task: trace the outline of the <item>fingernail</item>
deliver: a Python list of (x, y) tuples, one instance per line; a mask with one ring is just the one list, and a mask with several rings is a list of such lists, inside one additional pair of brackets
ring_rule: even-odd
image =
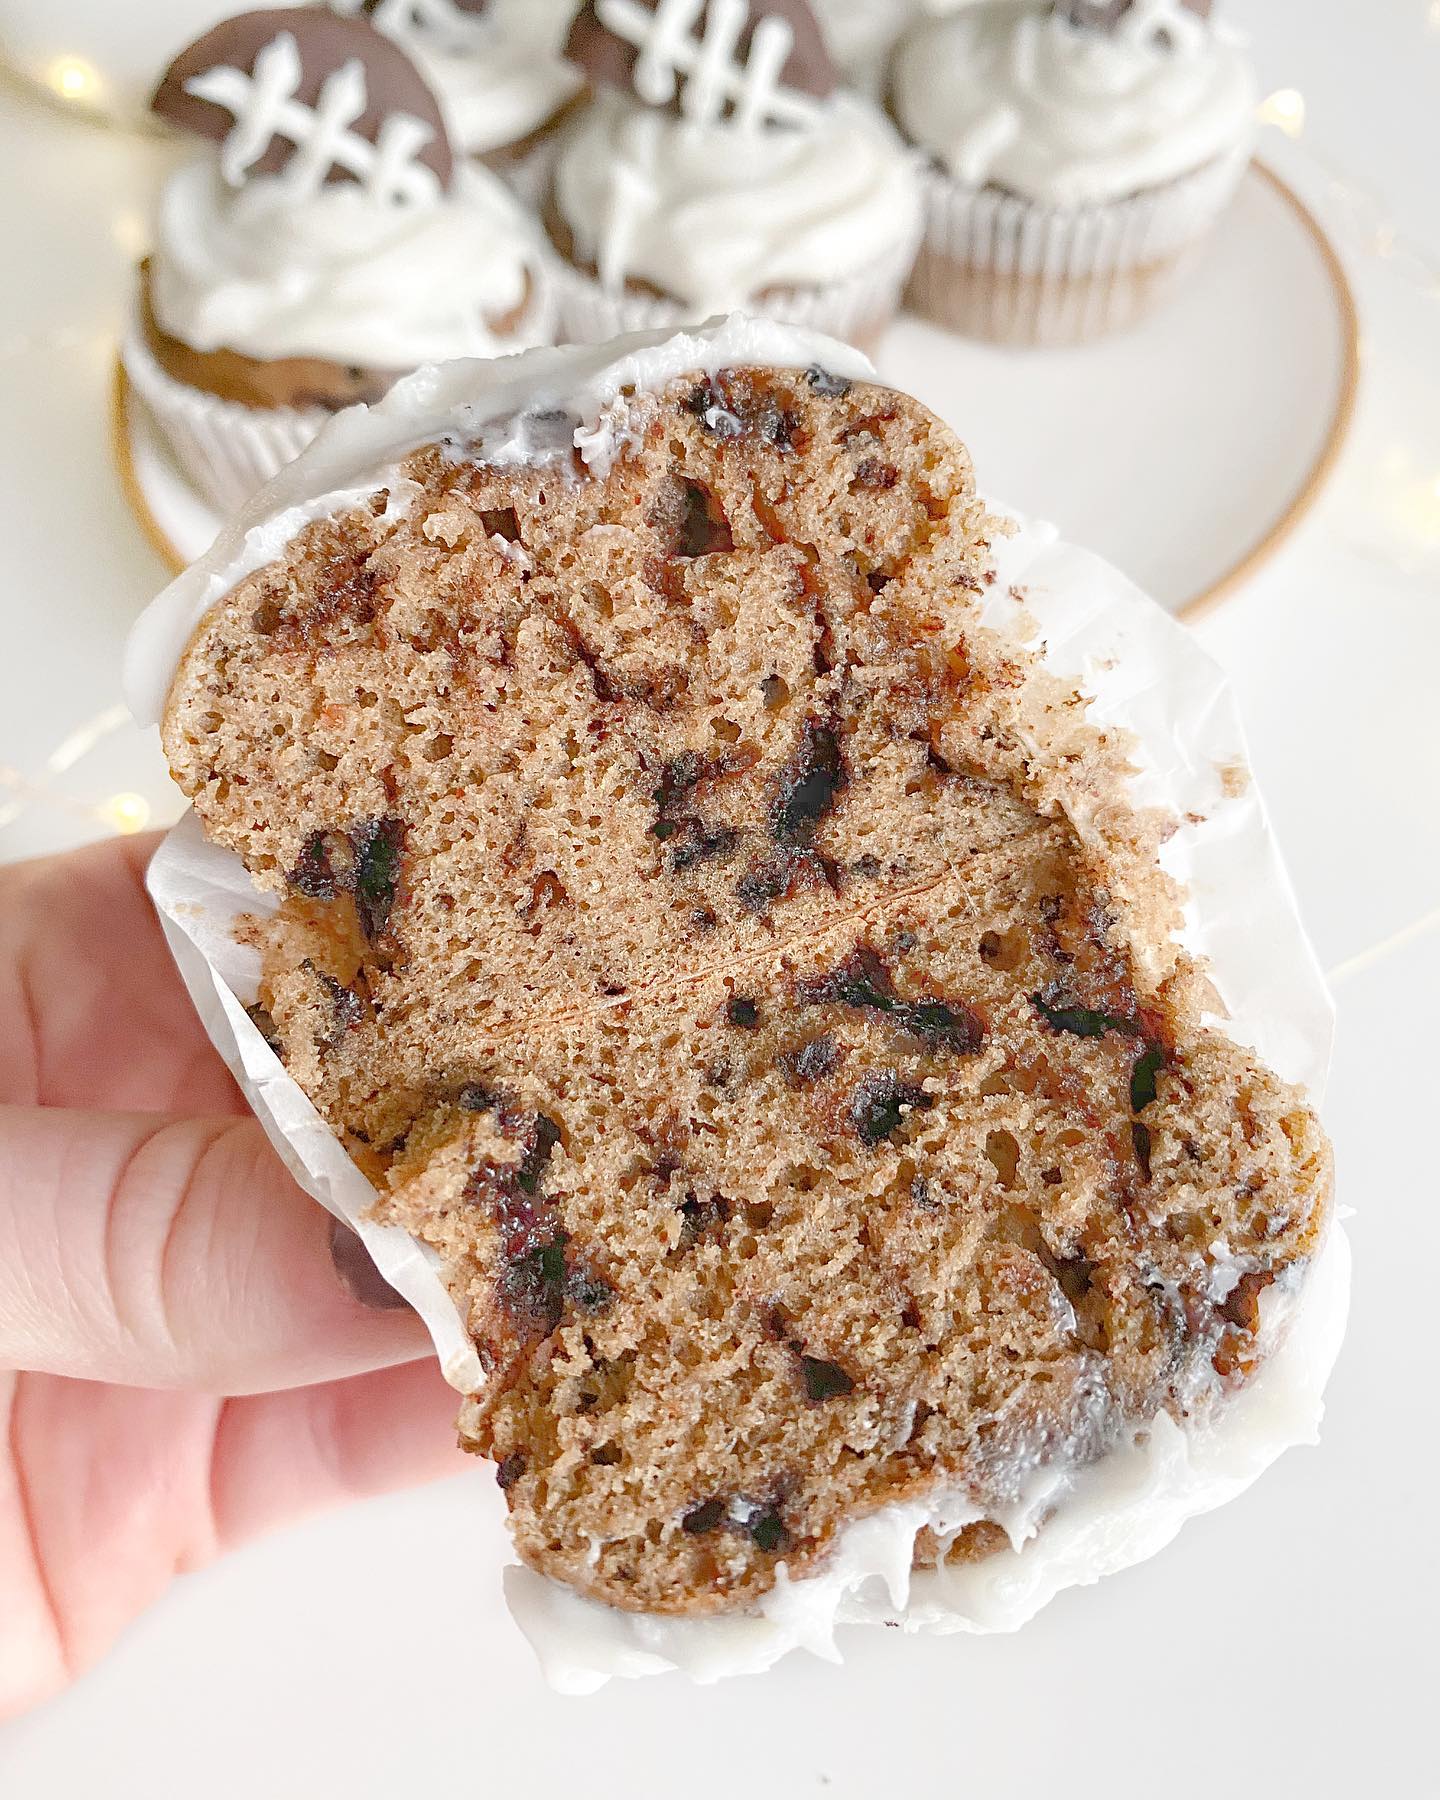
[(342, 1286), (359, 1304), (379, 1310), (404, 1309), (410, 1304), (382, 1276), (360, 1237), (342, 1220), (332, 1219), (330, 1231), (330, 1248), (332, 1259)]

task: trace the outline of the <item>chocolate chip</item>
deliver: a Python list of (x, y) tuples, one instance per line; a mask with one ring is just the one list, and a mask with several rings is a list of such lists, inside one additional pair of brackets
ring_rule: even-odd
[(1132, 1143), (1136, 1159), (1143, 1180), (1148, 1183), (1152, 1177), (1151, 1167), (1152, 1139), (1149, 1128), (1136, 1120), (1131, 1127)]
[(546, 1337), (557, 1328), (563, 1315), (565, 1292), (565, 1250), (567, 1235), (562, 1232), (555, 1239), (509, 1261), (500, 1277), (500, 1299), (507, 1310), (514, 1318)]
[(777, 1507), (772, 1505), (753, 1517), (748, 1526), (749, 1535), (758, 1549), (767, 1554), (773, 1554), (787, 1545), (789, 1535)]
[(782, 775), (780, 790), (771, 812), (771, 835), (777, 842), (787, 844), (809, 844), (819, 823), (833, 805), (847, 778), (836, 728), (813, 717), (805, 722), (796, 754)]
[(679, 1209), (682, 1216), (682, 1246), (688, 1247), (703, 1236), (720, 1230), (730, 1217), (731, 1202), (723, 1195), (715, 1195), (702, 1199), (696, 1197), (694, 1193), (689, 1193)]
[(693, 1536), (704, 1535), (718, 1528), (724, 1522), (726, 1515), (726, 1502), (721, 1498), (714, 1498), (695, 1507), (683, 1516), (681, 1523), (682, 1531)]
[(680, 873), (705, 862), (722, 860), (733, 852), (739, 842), (739, 833), (730, 827), (707, 828), (699, 819), (687, 819), (667, 831), (661, 829), (665, 822), (659, 820), (654, 828), (657, 836), (667, 837), (679, 833), (682, 839), (668, 852), (668, 865), (672, 872)]
[(814, 850), (787, 848), (775, 853), (750, 869), (736, 886), (736, 896), (747, 910), (757, 913), (763, 912), (772, 901), (781, 897), (791, 897), (795, 892), (824, 886), (834, 890), (838, 888), (838, 872), (834, 863)]
[(824, 1034), (808, 1042), (797, 1050), (787, 1054), (783, 1060), (793, 1079), (799, 1083), (820, 1080), (832, 1073), (842, 1059), (842, 1053), (831, 1034)]
[(875, 491), (887, 491), (897, 484), (900, 472), (894, 465), (873, 457), (865, 457), (857, 467), (852, 482), (853, 486)]
[[(677, 559), (693, 560), (734, 550), (734, 541), (730, 526), (720, 505), (708, 488), (694, 480), (683, 480), (661, 492), (652, 514), (652, 522), (669, 536), (668, 555)], [(672, 596), (677, 600), (683, 599), (683, 586)]]
[(566, 1277), (565, 1295), (581, 1312), (593, 1315), (604, 1311), (614, 1302), (615, 1294), (613, 1287), (580, 1269), (571, 1269)]
[(849, 1110), (852, 1126), (863, 1143), (872, 1147), (893, 1135), (903, 1124), (908, 1111), (927, 1110), (935, 1105), (934, 1098), (917, 1085), (904, 1082), (893, 1072), (883, 1071), (866, 1078), (852, 1093)]
[(729, 408), (721, 391), (713, 381), (702, 384), (693, 390), (684, 403), (685, 409), (695, 416), (706, 431), (720, 439), (728, 441), (739, 439), (745, 428), (740, 416)]
[(848, 379), (834, 374), (817, 365), (813, 365), (805, 371), (805, 380), (815, 393), (823, 397), (832, 398), (843, 396), (849, 392), (853, 384)]
[(332, 901), (341, 885), (348, 880), (348, 870), (343, 867), (337, 872), (335, 865), (338, 848), (343, 855), (343, 846), (337, 846), (336, 834), (324, 830), (311, 833), (304, 841), (297, 862), (286, 878), (289, 886), (309, 898)]
[(364, 1016), (364, 1003), (358, 994), (341, 984), (335, 977), (306, 963), (330, 1003), (331, 1017), (326, 1029), (317, 1040), (321, 1048), (331, 1050), (336, 1048), (348, 1032), (360, 1024)]
[(536, 1115), (523, 1160), (514, 1177), (515, 1183), (522, 1193), (532, 1196), (537, 1192), (543, 1170), (557, 1144), (561, 1141), (561, 1131), (554, 1121), (543, 1115)]
[(505, 1457), (496, 1466), (496, 1483), (502, 1491), (507, 1491), (517, 1483), (526, 1472), (527, 1464), (525, 1456), (518, 1452)]
[(932, 1046), (961, 1054), (974, 1054), (982, 1047), (986, 1032), (981, 1019), (970, 1007), (929, 997), (907, 1002), (899, 997), (886, 965), (872, 947), (861, 944), (846, 962), (823, 976), (807, 978), (797, 983), (797, 995), (804, 1004), (839, 1005), (854, 1009), (876, 1011), (889, 1017), (898, 1028)]
[(376, 820), (363, 821), (352, 828), (351, 837), (355, 857), (354, 884), (357, 911), (362, 929), (370, 942), (378, 939), (387, 929), (396, 898), (406, 831), (404, 823), (397, 818), (387, 817)]
[(246, 1007), (246, 1013), (259, 1032), (267, 1047), (278, 1057), (283, 1055), (282, 1045), (273, 1017), (265, 1007), (257, 1003)]
[(1053, 1029), (1082, 1038), (1097, 1038), (1113, 1033), (1129, 1036), (1138, 1035), (1138, 1028), (1133, 1020), (1074, 1003), (1056, 989), (1031, 995), (1031, 1002)]
[(1151, 1045), (1138, 1056), (1132, 1068), (1130, 1084), (1130, 1100), (1132, 1112), (1140, 1113), (1157, 1098), (1157, 1075), (1165, 1063), (1165, 1053), (1157, 1046)]
[(813, 1404), (820, 1404), (832, 1398), (848, 1395), (855, 1390), (855, 1380), (842, 1368), (836, 1364), (802, 1354), (801, 1359), (802, 1377), (808, 1401)]
[(727, 1020), (731, 1025), (744, 1029), (751, 1029), (757, 1026), (759, 1017), (758, 1005), (751, 999), (733, 996), (727, 1001), (726, 1012)]

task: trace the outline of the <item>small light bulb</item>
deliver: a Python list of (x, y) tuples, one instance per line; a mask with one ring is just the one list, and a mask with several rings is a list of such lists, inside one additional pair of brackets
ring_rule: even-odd
[(1298, 139), (1304, 131), (1306, 120), (1306, 103), (1300, 91), (1293, 88), (1284, 88), (1275, 91), (1264, 100), (1259, 109), (1259, 117), (1262, 123), (1272, 124), (1293, 139)]
[(150, 822), (151, 810), (149, 802), (139, 793), (125, 792), (114, 795), (104, 802), (100, 809), (101, 817), (119, 835), (133, 835), (143, 830)]
[(62, 56), (53, 63), (49, 72), (49, 86), (65, 100), (80, 101), (94, 98), (100, 87), (100, 78), (94, 67), (80, 58), (72, 56)]

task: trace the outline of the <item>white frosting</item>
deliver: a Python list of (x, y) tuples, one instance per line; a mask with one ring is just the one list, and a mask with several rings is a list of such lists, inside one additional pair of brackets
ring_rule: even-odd
[(355, 182), (334, 182), (299, 200), (281, 177), (256, 177), (231, 187), (211, 157), (178, 170), (162, 193), (152, 273), (152, 298), (158, 322), (166, 332), (198, 350), (230, 349), (262, 360), (309, 355), (380, 370), (407, 370), (425, 362), (491, 354), (520, 345), (492, 328), (522, 304), (537, 257), (533, 230), (514, 198), (485, 170), (457, 168), (452, 190), (424, 204), (381, 204)]
[(331, 419), (311, 446), (254, 496), (207, 553), (159, 596), (134, 625), (125, 650), (124, 678), (127, 701), (140, 724), (158, 722), (180, 657), (204, 614), (248, 574), (274, 558), (307, 523), (357, 503), (381, 487), (391, 487), (391, 509), (402, 511), (408, 497), (394, 480), (394, 467), (415, 449), (446, 437), (474, 445), (491, 461), (527, 461), (574, 452), (592, 470), (603, 475), (626, 440), (633, 396), (660, 389), (686, 373), (708, 374), (727, 367), (821, 367), (851, 380), (872, 378), (874, 369), (861, 352), (818, 333), (738, 315), (710, 321), (691, 332), (636, 333), (604, 345), (541, 349), (492, 361), (463, 361), (422, 369), (399, 383), (376, 407), (354, 407)]
[(582, 87), (582, 77), (559, 57), (538, 55), (527, 42), (499, 42), (483, 56), (432, 52), (418, 46), (411, 53), (442, 105), (456, 150), (481, 157), (527, 138), (548, 123)]
[[(1122, 1434), (1118, 1446), (1092, 1465), (1034, 1464), (999, 1517), (1012, 1547), (979, 1563), (910, 1575), (915, 1533), (927, 1526), (944, 1541), (980, 1514), (966, 1494), (946, 1491), (880, 1510), (846, 1528), (820, 1571), (800, 1581), (782, 1577), (751, 1614), (687, 1620), (618, 1612), (523, 1569), (506, 1571), (506, 1597), (554, 1683), (571, 1691), (677, 1667), (701, 1682), (764, 1669), (796, 1647), (834, 1658), (837, 1624), (886, 1619), (926, 1632), (1015, 1630), (1064, 1587), (1088, 1583), (1155, 1553), (1193, 1516), (1232, 1499), (1289, 1446), (1313, 1441), (1346, 1313), (1350, 1255), (1338, 1226), (1303, 1281), (1262, 1294), (1262, 1334), (1275, 1350), (1239, 1395), (1183, 1430), (1166, 1417)], [(1246, 751), (1228, 692), (1194, 639), (1098, 558), (1060, 543), (1049, 527), (1024, 525), (997, 549), (997, 580), (985, 599), (986, 618), (1009, 630), (1039, 629), (1048, 666), (1093, 692), (1092, 715), (1138, 733), (1135, 803), (1165, 805), (1186, 821), (1167, 846), (1167, 864), (1191, 892), (1182, 942), (1210, 960), (1232, 1037), (1251, 1045), (1285, 1077), (1321, 1087), (1333, 1017), (1253, 782), (1237, 794), (1229, 775)], [(138, 622), (126, 651), (126, 694), (141, 721), (157, 718), (182, 651), (199, 620), (240, 579), (278, 554), (300, 528), (388, 486), (390, 512), (403, 515), (412, 498), (394, 467), (413, 447), (438, 440), (498, 462), (574, 457), (602, 473), (643, 422), (646, 393), (684, 375), (737, 365), (824, 366), (853, 379), (869, 373), (863, 357), (828, 340), (762, 320), (726, 319), (691, 335), (648, 334), (609, 345), (420, 371), (377, 407), (338, 415), (312, 448), (265, 489), (201, 562), (174, 583)], [(235, 961), (229, 921), (255, 904), (237, 859), (199, 842), (192, 827), (167, 844), (151, 873), (172, 936), (200, 952), (185, 973), (209, 1026), (303, 1187), (346, 1216), (362, 1216), (369, 1187), (235, 1005), (218, 1008), (254, 975)], [(388, 1234), (373, 1245), (378, 1264), (427, 1310), (449, 1377), (462, 1387), (477, 1374), (430, 1264)], [(1217, 1297), (1238, 1274), (1227, 1244), (1211, 1246)]]
[[(524, 139), (547, 123), (583, 85), (583, 77), (561, 57), (564, 40), (578, 5), (568, 0), (495, 0), (480, 14), (464, 13), (449, 0), (383, 0), (370, 21), (407, 50), (441, 104), (455, 149), (479, 157)], [(339, 12), (359, 12), (360, 0), (331, 0)]]
[(724, 124), (706, 128), (607, 93), (586, 109), (564, 136), (554, 171), (555, 206), (575, 239), (577, 260), (595, 266), (607, 291), (619, 293), (628, 279), (643, 280), (702, 314), (745, 304), (769, 288), (811, 287), (850, 277), (919, 232), (920, 202), (913, 162), (886, 120), (864, 103), (842, 94), (816, 109), (812, 123), (802, 128), (743, 132)]
[(878, 5), (875, 0), (811, 0), (812, 9), (820, 22), (826, 46), (838, 68), (850, 83), (867, 93), (875, 93), (881, 85), (884, 68), (898, 36), (918, 9), (918, 0), (889, 0), (888, 4)]
[(894, 109), (906, 133), (966, 185), (992, 184), (1045, 204), (1068, 207), (1119, 199), (1178, 178), (1245, 144), (1253, 131), (1257, 89), (1251, 64), (1233, 37), (1172, 0), (1139, 0), (1113, 35), (1077, 28), (1041, 5), (992, 0), (916, 26), (899, 45), (890, 78)]

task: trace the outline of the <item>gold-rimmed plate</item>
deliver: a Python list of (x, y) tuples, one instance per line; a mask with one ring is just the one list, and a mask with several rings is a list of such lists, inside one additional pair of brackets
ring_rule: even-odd
[(883, 377), (917, 394), (958, 428), (970, 448), (983, 489), (1058, 525), (1064, 535), (1105, 555), (1169, 610), (1189, 617), (1226, 596), (1276, 551), (1318, 498), (1343, 446), (1353, 417), (1359, 372), (1359, 330), (1354, 297), (1339, 258), (1314, 215), (1279, 175), (1255, 163), (1198, 265), (1157, 312), (1123, 335), (1072, 349), (1016, 350), (971, 343), (908, 316), (892, 327), (879, 361)]
[[(1318, 497), (1343, 445), (1353, 415), (1359, 368), (1358, 324), (1352, 292), (1338, 256), (1311, 211), (1272, 170), (1254, 164), (1200, 264), (1163, 309), (1124, 335), (1070, 350), (1009, 350), (973, 343), (906, 315), (888, 333), (878, 360), (882, 377), (916, 394), (953, 423), (970, 446), (982, 485), (1108, 557), (1170, 610), (1189, 617), (1228, 594), (1277, 549)], [(143, 530), (172, 566), (180, 569), (208, 546), (220, 522), (176, 466), (121, 371), (116, 378), (115, 436), (122, 481)]]

